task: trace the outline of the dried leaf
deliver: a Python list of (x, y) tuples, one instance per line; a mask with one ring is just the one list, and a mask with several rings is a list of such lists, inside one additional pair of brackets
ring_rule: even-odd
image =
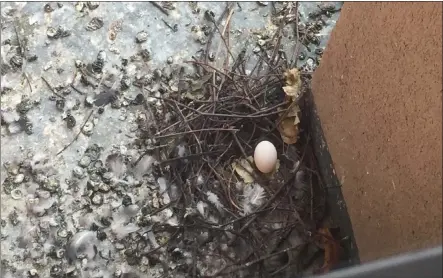
[(242, 178), (244, 182), (248, 184), (254, 182), (254, 180), (251, 174), (253, 172), (253, 168), (252, 168), (250, 163), (253, 163), (253, 159), (251, 155), (247, 158), (249, 162), (245, 159), (241, 159), (234, 161), (231, 165), (232, 167), (238, 175)]
[(279, 115), (284, 118), (280, 120), (278, 127), (283, 141), (287, 144), (293, 144), (297, 142), (299, 131), (298, 125), (300, 122), (299, 115), (300, 109), (295, 101), (299, 98), (300, 94), (301, 80), (299, 71), (295, 68), (288, 70), (284, 73), (286, 80), (286, 86), (282, 87), (291, 102), (290, 106), (286, 112)]
[(317, 244), (320, 248), (324, 249), (324, 263), (321, 268), (319, 272), (322, 273), (326, 273), (330, 271), (333, 266), (339, 262), (340, 250), (340, 246), (337, 240), (334, 239), (329, 229), (327, 228), (320, 228), (318, 231), (318, 237)]
[(189, 87), (189, 91), (184, 94), (183, 97), (193, 100), (199, 100), (203, 98), (204, 96), (203, 88), (206, 83), (211, 79), (212, 75), (212, 73), (201, 77), (199, 80), (191, 80), (190, 83)]
[(191, 92), (200, 91), (202, 90), (204, 85), (211, 79), (212, 75), (212, 73), (210, 74), (206, 74), (208, 75), (203, 76), (198, 80), (191, 81), (191, 85), (190, 86)]
[(199, 100), (203, 99), (204, 95), (202, 93), (198, 93), (194, 92), (195, 93), (187, 92), (182, 96), (185, 98), (192, 100)]
[(297, 142), (299, 131), (297, 124), (299, 123), (298, 117), (289, 117), (284, 119), (283, 119), (280, 123), (278, 127), (280, 133), (283, 140), (286, 144), (293, 144)]
[(295, 68), (288, 70), (284, 73), (286, 80), (286, 86), (282, 87), (287, 96), (293, 101), (297, 99), (300, 95), (301, 81), (299, 70)]
[(291, 103), (290, 108), (289, 106), (288, 110), (286, 114), (286, 117), (297, 117), (297, 119), (300, 111), (301, 111), (299, 107), (296, 103)]

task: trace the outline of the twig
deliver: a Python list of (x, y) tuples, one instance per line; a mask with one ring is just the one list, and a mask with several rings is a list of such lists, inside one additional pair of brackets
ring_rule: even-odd
[(24, 72), (23, 71), (23, 75), (25, 76), (25, 80), (26, 79), (31, 92), (32, 92), (32, 88), (31, 83), (29, 79), (27, 74)]
[(78, 73), (78, 70), (76, 66), (74, 72), (73, 77), (71, 83), (72, 84), (74, 84), (76, 78)]
[(183, 107), (190, 110), (203, 116), (223, 117), (230, 118), (261, 118), (281, 113), (283, 111), (278, 111), (266, 113), (265, 112), (274, 110), (285, 105), (286, 105), (286, 103), (282, 103), (270, 108), (253, 113), (250, 115), (228, 114), (211, 113), (203, 112), (197, 110), (178, 102), (174, 100), (163, 98), (164, 100), (171, 101), (175, 103), (179, 106)]
[[(296, 43), (297, 41), (296, 48), (299, 41), (299, 13), (298, 9), (299, 5), (299, 3), (297, 0), (296, 5), (296, 10), (295, 8), (296, 17), (295, 21), (296, 37)], [(296, 63), (298, 59), (298, 58), (296, 55), (294, 58), (294, 56), (290, 59), (296, 62), (295, 63), (294, 65), (296, 65)], [(294, 51), (294, 53), (293, 56), (295, 53)]]
[(170, 29), (172, 30), (170, 31), (177, 32), (177, 28), (176, 30), (177, 25), (174, 26), (174, 27), (169, 24), (166, 20), (162, 19), (162, 20), (166, 26)]
[(165, 164), (176, 161), (185, 159), (198, 158), (199, 158), (206, 155), (213, 154), (221, 153), (221, 151), (213, 151), (209, 152), (204, 152), (196, 154), (191, 154), (186, 156), (178, 157), (166, 160), (161, 161), (160, 164)]
[[(229, 56), (232, 56), (233, 60), (235, 59), (232, 54), (230, 50), (229, 41), (229, 31), (230, 23), (232, 16), (234, 12), (233, 6), (231, 6), (230, 11), (226, 20), (226, 22), (221, 35), (221, 38), (225, 44), (227, 51), (226, 60), (225, 58), (224, 67), (225, 71), (227, 71), (229, 63)], [(225, 81), (225, 78), (223, 78), (218, 87), (218, 91), (219, 93)], [(215, 57), (217, 58), (218, 56), (219, 51), (221, 43), (219, 43)], [(216, 83), (215, 72), (213, 74), (213, 85), (215, 86)], [(218, 100), (218, 93), (214, 94), (216, 95), (215, 100)], [(225, 32), (227, 37), (227, 43), (224, 37)], [(215, 105), (214, 107), (214, 112), (215, 110)]]
[[(244, 149), (235, 133), (232, 133), (233, 136), (236, 142), (242, 153), (245, 159), (246, 158), (248, 157)], [(250, 160), (246, 159), (248, 162), (249, 164), (249, 161)]]
[(217, 48), (215, 56), (215, 58), (217, 58), (220, 50), (220, 48), (222, 41), (223, 41), (226, 47), (227, 51), (231, 56), (234, 60), (235, 59), (230, 50), (228, 44), (224, 38), (224, 33), (225, 35), (228, 25), (229, 27), (230, 21), (234, 12), (234, 10), (231, 5), (228, 9), (229, 11), (229, 13), (222, 31), (220, 33), (220, 31), (216, 25), (216, 27), (220, 35), (221, 40), (218, 45)]
[(239, 130), (237, 129), (232, 129), (214, 128), (208, 128), (206, 129), (202, 129), (194, 130), (183, 132), (168, 134), (154, 137), (156, 138), (154, 139), (161, 139), (173, 137), (188, 134), (201, 132), (208, 131), (231, 131), (235, 132)]
[(268, 259), (273, 257), (290, 251), (299, 248), (305, 244), (300, 244), (295, 246), (287, 248), (286, 248), (278, 252), (269, 254), (252, 261), (250, 261), (242, 265), (225, 272), (223, 268), (222, 271), (208, 277), (214, 277), (222, 275), (227, 275), (238, 271), (249, 267), (260, 262)]
[[(17, 22), (15, 19), (14, 25), (14, 29), (17, 39), (20, 51), (20, 55), (25, 56), (25, 50), (26, 50), (23, 45), (20, 39), (20, 37), (17, 30)], [(26, 80), (27, 80), (29, 88), (32, 93), (32, 88), (31, 83), (26, 73), (24, 72), (22, 73), (24, 74)]]
[(65, 97), (57, 93), (54, 89), (44, 77), (43, 76), (41, 77), (42, 79), (51, 90), (53, 94), (63, 99), (65, 99)]
[(88, 122), (94, 111), (95, 110), (91, 110), (91, 111), (86, 119), (80, 128), (79, 132), (77, 134), (72, 141), (56, 154), (56, 156), (57, 156), (67, 149), (70, 146), (77, 140), (83, 129), (87, 122)]
[[(185, 123), (189, 130), (192, 131), (192, 129), (185, 117), (181, 111), (178, 106), (178, 102), (175, 102), (176, 107), (182, 119)], [(199, 138), (197, 137), (195, 133), (192, 133), (192, 134), (196, 141), (199, 147), (200, 153), (203, 151)]]
[[(223, 33), (221, 32), (216, 23), (215, 25), (214, 25), (220, 35), (221, 40), (222, 40), (225, 45), (228, 52), (232, 58), (232, 59), (236, 59), (235, 58), (231, 52), (227, 43), (226, 42), (224, 38), (224, 33), (226, 29), (227, 25), (228, 24), (225, 24)], [(227, 20), (229, 19), (230, 21), (230, 16), (232, 16), (233, 10), (231, 7), (233, 6), (231, 4), (230, 8), (227, 9), (230, 10), (230, 15)]]
[(150, 2), (150, 3), (157, 8), (163, 13), (167, 16), (169, 16), (169, 12), (159, 4), (153, 1)]
[[(181, 124), (181, 122), (177, 121), (177, 122), (167, 127), (160, 131), (156, 132), (157, 136), (159, 134), (161, 134), (170, 129), (176, 126)], [(201, 115), (197, 115), (197, 116), (190, 118), (192, 117), (189, 117), (193, 115), (188, 115), (186, 118), (187, 120), (192, 121), (200, 117), (201, 117)]]
[[(215, 33), (213, 30), (209, 35), (208, 37), (208, 41), (206, 45), (206, 49), (204, 54), (205, 56), (205, 60), (203, 61), (207, 62), (208, 61), (209, 53), (210, 46), (212, 45), (212, 41)], [(214, 23), (214, 27), (215, 26), (219, 25), (222, 21), (227, 12), (228, 12), (229, 6), (227, 6), (222, 13), (216, 23), (213, 19), (212, 22)]]
[(197, 64), (202, 66), (206, 66), (218, 72), (223, 75), (228, 79), (232, 81), (235, 81), (230, 76), (225, 73), (224, 73), (218, 69), (208, 64), (203, 63), (198, 61), (184, 61), (184, 63), (190, 63)]
[(18, 34), (17, 28), (16, 24), (17, 26), (17, 21), (13, 22), (15, 23), (14, 26), (14, 30), (16, 35), (20, 50), (20, 54), (23, 55), (24, 55), (25, 50), (21, 42), (20, 38)]
[(70, 84), (70, 87), (80, 94), (81, 95), (83, 95), (86, 94), (77, 88), (72, 84)]

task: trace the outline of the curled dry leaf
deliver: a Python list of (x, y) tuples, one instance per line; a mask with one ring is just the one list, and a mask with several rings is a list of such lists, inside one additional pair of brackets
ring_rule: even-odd
[(189, 89), (183, 96), (186, 98), (193, 100), (199, 100), (203, 98), (204, 96), (204, 85), (209, 81), (212, 76), (212, 73), (204, 76), (200, 79), (196, 81), (194, 80), (190, 80)]
[(280, 133), (283, 140), (286, 144), (293, 144), (297, 142), (298, 135), (299, 133), (298, 125), (300, 122), (300, 118), (299, 120), (298, 114), (300, 111), (299, 107), (294, 101), (290, 106), (287, 112), (288, 113), (283, 113), (281, 116), (285, 118), (280, 121), (278, 128)]
[(299, 98), (300, 94), (301, 81), (299, 71), (295, 68), (285, 71), (286, 84), (283, 88), (284, 92), (286, 93), (287, 97), (290, 102), (290, 106), (286, 112), (280, 114), (280, 118), (278, 128), (280, 133), (283, 140), (287, 144), (293, 144), (297, 142), (299, 131), (298, 125), (300, 121), (298, 114), (300, 110), (299, 106), (294, 102)]
[(295, 68), (288, 70), (284, 73), (284, 75), (286, 79), (286, 86), (282, 87), (287, 96), (293, 101), (294, 101), (300, 96), (301, 80), (299, 71)]
[(293, 124), (293, 119), (289, 118), (285, 118), (287, 119), (282, 120), (279, 126), (279, 130), (283, 141), (287, 144), (295, 144), (297, 141), (298, 131), (299, 133), (298, 128), (297, 126)]
[[(248, 184), (254, 182), (254, 180), (251, 173), (254, 171), (251, 165), (253, 162), (253, 158), (254, 157), (250, 156), (246, 159), (241, 159), (234, 161), (231, 165), (235, 172), (242, 178), (244, 182)], [(247, 159), (248, 160), (250, 161), (248, 163)]]
[(318, 231), (318, 235), (317, 244), (320, 248), (324, 249), (324, 262), (319, 272), (322, 273), (326, 273), (330, 271), (333, 266), (339, 262), (340, 252), (340, 246), (337, 240), (334, 239), (329, 229), (327, 228), (320, 228)]

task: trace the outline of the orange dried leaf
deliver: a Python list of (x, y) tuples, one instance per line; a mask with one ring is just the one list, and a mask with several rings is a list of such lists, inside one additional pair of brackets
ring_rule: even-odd
[(297, 142), (298, 135), (299, 133), (298, 126), (295, 124), (293, 124), (297, 121), (297, 117), (289, 117), (282, 120), (279, 125), (279, 131), (283, 140), (286, 144), (293, 144)]
[(320, 248), (324, 249), (324, 262), (320, 270), (321, 273), (326, 273), (330, 271), (333, 266), (339, 262), (340, 250), (340, 246), (338, 242), (333, 237), (328, 228), (320, 228), (318, 231), (318, 239), (317, 243)]
[(299, 71), (295, 68), (288, 70), (284, 73), (286, 80), (286, 86), (283, 87), (283, 89), (286, 94), (289, 98), (293, 100), (297, 99), (300, 95), (301, 80)]

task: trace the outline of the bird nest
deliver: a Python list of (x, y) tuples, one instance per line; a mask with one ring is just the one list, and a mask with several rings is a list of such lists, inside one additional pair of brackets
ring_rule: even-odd
[[(316, 168), (317, 164), (313, 151), (309, 127), (309, 115), (310, 73), (292, 67), (281, 50), (281, 32), (283, 23), (270, 41), (275, 42), (272, 48), (261, 49), (257, 63), (251, 70), (246, 70), (248, 61), (244, 50), (235, 58), (229, 50), (221, 68), (210, 62), (208, 50), (200, 57), (188, 62), (196, 68), (199, 79), (188, 79), (181, 75), (177, 92), (151, 96), (157, 106), (147, 104), (146, 108), (156, 123), (144, 134), (156, 147), (145, 151), (159, 162), (152, 169), (158, 177), (167, 177), (163, 189), (170, 199), (167, 204), (149, 215), (154, 215), (171, 208), (178, 220), (174, 225), (157, 225), (152, 228), (158, 232), (168, 231), (170, 236), (164, 244), (144, 255), (152, 256), (161, 248), (189, 250), (193, 263), (183, 271), (194, 277), (268, 277), (322, 272), (328, 268), (330, 254), (324, 251), (326, 244), (336, 244), (328, 230), (321, 228), (325, 213), (325, 191)], [(252, 155), (257, 144), (264, 140), (272, 142), (278, 151), (278, 161), (275, 170), (269, 174), (264, 174), (256, 169)]]
[[(188, 249), (194, 262), (185, 272), (194, 277), (272, 277), (281, 277), (285, 274), (321, 272), (328, 265), (324, 253), (325, 242), (334, 241), (328, 232), (322, 232), (321, 224), (325, 214), (325, 192), (316, 169), (316, 162), (310, 139), (308, 105), (310, 74), (292, 67), (280, 50), (281, 27), (274, 35), (275, 46), (271, 49), (262, 49), (257, 63), (250, 71), (246, 70), (248, 59), (243, 52), (234, 59), (229, 50), (224, 66), (218, 67), (211, 63), (206, 54), (187, 62), (194, 66), (199, 74), (198, 80), (191, 80), (181, 76), (177, 92), (151, 97), (161, 104), (162, 111), (148, 104), (146, 108), (155, 120), (154, 127), (146, 131), (146, 135), (157, 147), (146, 151), (158, 161), (153, 168), (157, 176), (166, 177), (167, 185), (164, 189), (170, 199), (164, 207), (150, 213), (154, 215), (170, 208), (179, 219), (174, 225), (159, 225), (152, 228), (158, 232), (168, 231), (170, 236), (164, 244), (146, 254), (152, 257), (161, 247)], [(256, 169), (252, 155), (257, 144), (264, 140), (272, 142), (278, 151), (278, 165), (271, 174), (264, 174)], [(203, 261), (207, 262), (205, 266), (197, 265)]]

